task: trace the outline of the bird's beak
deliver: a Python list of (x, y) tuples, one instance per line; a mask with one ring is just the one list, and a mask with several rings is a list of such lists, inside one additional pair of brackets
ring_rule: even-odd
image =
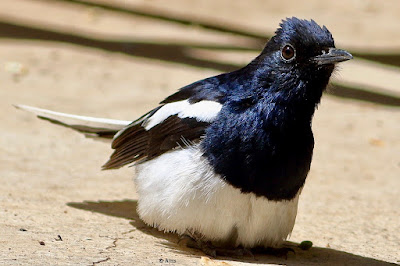
[(324, 53), (321, 55), (316, 56), (312, 58), (312, 61), (318, 64), (319, 65), (334, 64), (352, 59), (353, 57), (350, 53), (344, 50), (340, 49), (333, 48), (329, 48), (328, 52)]

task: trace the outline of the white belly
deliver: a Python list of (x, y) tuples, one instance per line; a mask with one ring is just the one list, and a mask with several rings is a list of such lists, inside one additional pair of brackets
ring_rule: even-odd
[(245, 194), (224, 181), (221, 177), (215, 174), (207, 161), (202, 155), (198, 148), (186, 148), (172, 151), (164, 154), (152, 160), (136, 166), (136, 172), (135, 183), (139, 194), (138, 211), (139, 215), (144, 222), (161, 230), (175, 232), (183, 235), (187, 230), (201, 234), (206, 240), (227, 242), (235, 231), (234, 244), (246, 247), (263, 246), (271, 247), (280, 245), (292, 231), (297, 211), (299, 192), (293, 200), (287, 201), (270, 201), (262, 197), (257, 197), (249, 192)]

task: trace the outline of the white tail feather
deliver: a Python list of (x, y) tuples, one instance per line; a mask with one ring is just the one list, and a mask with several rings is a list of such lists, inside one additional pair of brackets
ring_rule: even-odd
[(102, 135), (103, 133), (105, 138), (110, 138), (110, 134), (115, 133), (119, 131), (131, 123), (131, 121), (109, 119), (103, 118), (97, 118), (85, 116), (75, 115), (58, 112), (24, 105), (13, 105), (18, 109), (24, 110), (33, 113), (39, 117), (39, 118), (47, 120), (51, 122), (71, 128), (85, 134), (86, 136), (90, 137), (99, 138), (103, 137)]
[(120, 130), (131, 123), (133, 121), (118, 120), (103, 118), (99, 118), (84, 116), (68, 114), (29, 106), (25, 105), (14, 105), (16, 108), (30, 112), (42, 117), (51, 119), (59, 121), (68, 125), (81, 125), (89, 127), (110, 129), (111, 130)]

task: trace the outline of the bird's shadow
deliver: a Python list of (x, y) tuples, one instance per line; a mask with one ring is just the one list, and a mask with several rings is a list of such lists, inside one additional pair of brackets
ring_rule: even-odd
[[(287, 241), (286, 245), (294, 249), (295, 253), (291, 253), (286, 257), (279, 257), (257, 253), (252, 257), (248, 256), (238, 257), (218, 257), (217, 259), (245, 262), (259, 264), (273, 263), (277, 264), (296, 265), (385, 265), (397, 265), (390, 263), (337, 250), (331, 248), (313, 247), (306, 251), (299, 248), (297, 243)], [(137, 200), (123, 200), (121, 201), (95, 201), (73, 202), (67, 203), (68, 206), (79, 209), (103, 214), (110, 216), (122, 218), (128, 220), (131, 225), (141, 232), (155, 237), (161, 240), (160, 244), (164, 245), (171, 250), (180, 254), (195, 256), (204, 256), (203, 252), (178, 245), (179, 239), (178, 234), (170, 233), (164, 233), (143, 223), (140, 218), (136, 210), (137, 204)]]

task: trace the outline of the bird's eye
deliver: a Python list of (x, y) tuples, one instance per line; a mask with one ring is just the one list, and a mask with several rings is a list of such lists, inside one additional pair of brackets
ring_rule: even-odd
[(296, 54), (295, 50), (293, 46), (289, 44), (288, 44), (284, 46), (281, 51), (281, 55), (284, 60), (288, 62), (289, 61), (293, 60), (295, 58)]

